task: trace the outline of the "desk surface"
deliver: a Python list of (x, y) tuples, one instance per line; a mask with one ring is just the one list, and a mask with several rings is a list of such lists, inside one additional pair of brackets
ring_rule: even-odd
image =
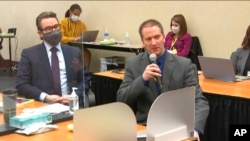
[(125, 71), (123, 70), (117, 72), (113, 71), (107, 71), (94, 73), (94, 75), (102, 76), (106, 77), (110, 77), (116, 79), (123, 80)]
[[(30, 136), (27, 136), (19, 134), (14, 133), (6, 135), (0, 137), (0, 141), (25, 141), (29, 140), (34, 141), (56, 141), (54, 140), (63, 141), (72, 141), (73, 139), (73, 133), (68, 130), (67, 127), (68, 124), (73, 123), (73, 120), (68, 120), (70, 121), (66, 121), (55, 124), (58, 126), (58, 129), (44, 133)], [(34, 102), (19, 106), (18, 105), (17, 112), (17, 113), (21, 113), (22, 110), (26, 108), (35, 108), (40, 107), (45, 105), (45, 104), (40, 102), (34, 101)], [(137, 125), (137, 131), (144, 130), (145, 128), (145, 126)], [(4, 123), (3, 116), (1, 112), (0, 114), (0, 122), (1, 124)]]
[[(249, 96), (250, 90), (249, 88), (250, 84), (250, 80), (246, 80), (241, 82), (226, 82), (218, 80), (213, 79), (209, 79), (205, 78), (201, 73), (199, 76), (199, 82), (204, 92), (213, 94), (217, 94), (231, 96), (246, 98), (250, 98), (250, 94)], [(124, 72), (120, 73), (120, 74), (112, 72), (113, 71), (107, 71), (103, 72), (93, 73), (96, 75), (107, 77), (112, 77), (110, 78), (118, 79), (122, 80), (124, 77)]]
[(218, 80), (212, 79), (208, 79), (203, 76), (204, 75), (199, 75), (199, 82), (204, 92), (210, 93), (213, 94), (219, 94), (223, 95), (239, 97), (246, 98), (250, 98), (250, 94), (249, 96), (250, 90), (249, 88), (250, 84), (250, 80), (247, 80), (239, 82), (226, 82)]
[(126, 45), (128, 44), (123, 44), (107, 45), (101, 45), (98, 43), (94, 43), (78, 42), (69, 42), (69, 45), (79, 47), (84, 47), (94, 49), (111, 50), (115, 51), (119, 51), (135, 53), (137, 54), (143, 51), (144, 49), (143, 45), (139, 44), (132, 44)]

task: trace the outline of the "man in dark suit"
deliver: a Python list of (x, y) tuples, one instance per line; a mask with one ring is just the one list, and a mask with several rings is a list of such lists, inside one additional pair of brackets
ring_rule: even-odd
[[(36, 19), (36, 24), (38, 31), (39, 36), (43, 41), (42, 43), (29, 48), (27, 48), (22, 51), (21, 58), (20, 62), (18, 66), (16, 81), (16, 87), (20, 95), (40, 101), (48, 103), (59, 103), (68, 104), (69, 100), (69, 95), (72, 91), (72, 87), (78, 87), (77, 93), (78, 95), (81, 108), (83, 106), (84, 96), (83, 94), (89, 90), (89, 86), (90, 76), (83, 64), (81, 52), (78, 48), (66, 45), (60, 44), (61, 36), (60, 25), (56, 16), (55, 12), (42, 12)], [(56, 53), (59, 63), (57, 62), (59, 65), (58, 73), (53, 73), (52, 68), (53, 60), (51, 57), (53, 53), (52, 53), (51, 49), (56, 49)], [(54, 86), (57, 85), (53, 82), (55, 82), (54, 74), (59, 74), (59, 88), (56, 90)]]
[[(196, 67), (192, 64), (190, 60), (186, 58), (177, 56), (167, 52), (164, 48), (164, 32), (162, 25), (157, 20), (151, 19), (142, 23), (139, 29), (141, 40), (145, 47), (146, 52), (141, 53), (127, 61), (125, 71), (125, 76), (123, 81), (117, 93), (117, 101), (125, 102), (133, 108), (136, 103), (136, 114), (137, 122), (142, 124), (146, 124), (149, 110), (152, 104), (159, 94), (167, 91), (174, 90), (186, 87), (193, 86), (196, 88), (195, 103), (195, 136), (199, 137), (198, 133), (204, 133), (204, 128), (209, 111), (209, 107), (207, 99), (203, 96), (202, 91), (198, 82), (197, 73)], [(149, 58), (149, 54), (156, 54), (157, 58), (156, 60), (157, 64), (151, 62)], [(162, 84), (162, 91), (160, 88), (159, 84), (155, 79), (156, 77), (160, 77)]]

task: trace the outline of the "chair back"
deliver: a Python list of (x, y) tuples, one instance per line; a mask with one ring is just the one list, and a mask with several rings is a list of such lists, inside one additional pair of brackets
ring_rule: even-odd
[(3, 37), (0, 37), (0, 51), (3, 47), (2, 48)]
[(198, 58), (198, 56), (203, 56), (203, 52), (200, 44), (199, 38), (196, 36), (192, 36), (192, 43), (189, 55), (188, 54), (188, 58), (190, 58), (193, 64), (194, 63), (196, 65), (198, 70), (201, 70), (200, 64)]

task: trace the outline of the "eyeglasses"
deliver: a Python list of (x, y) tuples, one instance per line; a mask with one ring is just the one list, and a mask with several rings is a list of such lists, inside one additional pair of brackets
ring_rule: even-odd
[(44, 27), (46, 28), (41, 29), (41, 31), (48, 32), (50, 32), (54, 30), (59, 30), (61, 26), (59, 25), (61, 24), (57, 24), (53, 26)]

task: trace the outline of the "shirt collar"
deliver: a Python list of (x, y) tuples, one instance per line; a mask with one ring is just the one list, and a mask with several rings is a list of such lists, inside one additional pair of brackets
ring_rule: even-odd
[[(49, 52), (51, 48), (51, 45), (47, 44), (49, 43), (44, 42), (45, 47), (47, 52)], [(61, 45), (59, 42), (56, 46), (56, 47), (60, 53), (61, 51), (62, 53)]]
[(166, 55), (166, 51), (164, 49), (164, 52), (161, 56), (156, 59), (158, 60), (156, 60), (158, 65), (164, 64), (165, 59)]
[(160, 67), (161, 71), (163, 71), (165, 59), (166, 57), (166, 50), (164, 50), (164, 52), (161, 56), (157, 58), (156, 62), (159, 67)]

